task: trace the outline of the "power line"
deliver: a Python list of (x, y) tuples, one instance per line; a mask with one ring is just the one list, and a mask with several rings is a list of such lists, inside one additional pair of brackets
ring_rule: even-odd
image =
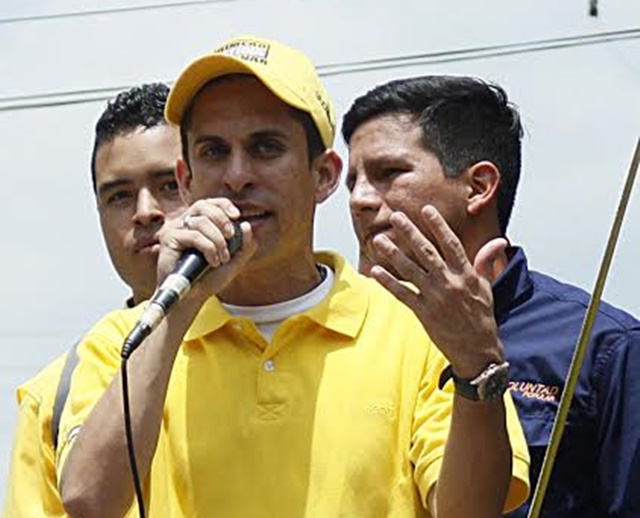
[(162, 9), (214, 3), (223, 3), (237, 1), (235, 0), (186, 0), (181, 2), (171, 2), (159, 4), (151, 4), (136, 6), (130, 6), (101, 9), (68, 12), (40, 15), (21, 16), (4, 18), (0, 18), (0, 24), (4, 24), (45, 21), (54, 20), (109, 14), (142, 11)]
[[(615, 41), (640, 39), (640, 27), (624, 30), (523, 42), (419, 54), (323, 65), (317, 66), (320, 76), (328, 77), (369, 71), (456, 62), (500, 57), (609, 43)], [(6, 111), (77, 104), (108, 100), (131, 85), (100, 88), (15, 96), (0, 97), (0, 112)]]
[(425, 53), (400, 57), (382, 58), (318, 67), (324, 72), (320, 75), (329, 76), (339, 74), (422, 65), (426, 65), (504, 56), (600, 44), (616, 41), (640, 39), (640, 27), (629, 29), (574, 36), (495, 45), (448, 51)]
[(114, 91), (120, 91), (128, 88), (132, 85), (125, 85), (123, 86), (103, 87), (88, 89), (79, 89), (68, 91), (51, 92), (36, 94), (30, 94), (0, 97), (0, 103), (23, 102), (27, 102), (31, 100), (36, 99), (45, 103), (50, 99), (54, 101), (62, 99), (66, 97), (75, 96), (79, 96), (88, 97), (87, 101), (89, 102), (106, 98)]

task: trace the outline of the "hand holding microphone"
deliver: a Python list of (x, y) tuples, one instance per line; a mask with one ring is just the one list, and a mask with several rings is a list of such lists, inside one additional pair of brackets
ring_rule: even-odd
[[(186, 213), (182, 219), (182, 228), (198, 232), (192, 239), (193, 246), (184, 250), (172, 271), (161, 284), (154, 294), (137, 324), (129, 334), (123, 345), (121, 356), (126, 359), (159, 324), (171, 308), (182, 298), (210, 267), (216, 268), (230, 261), (233, 255), (243, 247), (243, 231), (240, 221), (229, 217), (239, 217), (240, 213), (228, 200), (220, 199), (216, 200), (201, 200), (188, 210), (199, 209), (202, 214)], [(220, 235), (224, 236), (227, 248), (215, 247), (215, 254), (209, 253), (209, 261), (203, 252), (194, 247), (197, 245), (211, 249), (211, 245), (220, 240)], [(194, 227), (195, 217), (202, 218), (197, 230)], [(229, 236), (230, 224), (234, 232)]]

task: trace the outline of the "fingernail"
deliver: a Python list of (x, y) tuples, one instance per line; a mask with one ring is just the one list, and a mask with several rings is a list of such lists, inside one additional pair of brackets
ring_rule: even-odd
[(225, 238), (231, 238), (235, 234), (235, 230), (233, 225), (231, 222), (227, 222), (224, 226), (223, 231)]
[(391, 240), (385, 235), (379, 235), (374, 238), (373, 243), (376, 248), (381, 251), (386, 252), (392, 248), (393, 244)]
[(393, 224), (401, 224), (405, 222), (406, 220), (406, 216), (403, 212), (397, 211), (390, 216), (390, 222)]

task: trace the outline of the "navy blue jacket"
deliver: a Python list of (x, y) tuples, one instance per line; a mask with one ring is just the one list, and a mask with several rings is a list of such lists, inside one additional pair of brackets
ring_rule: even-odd
[[(626, 313), (602, 302), (597, 316), (542, 509), (541, 517), (549, 518), (640, 517), (640, 322)], [(510, 367), (510, 387), (524, 430), (530, 450), (532, 495), (536, 484), (569, 367), (589, 301), (589, 295), (581, 289), (560, 282), (548, 276), (528, 270), (525, 254), (520, 248), (511, 248), (509, 265), (493, 286), (496, 317)], [(529, 508), (528, 503), (508, 516), (525, 518)]]

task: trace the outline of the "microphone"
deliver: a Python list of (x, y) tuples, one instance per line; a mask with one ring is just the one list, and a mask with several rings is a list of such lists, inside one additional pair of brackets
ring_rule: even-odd
[[(176, 303), (190, 290), (192, 286), (209, 268), (209, 264), (200, 251), (193, 249), (188, 249), (184, 253), (173, 271), (156, 291), (136, 325), (125, 339), (121, 353), (122, 359), (127, 359), (142, 342), (159, 324), (166, 315), (171, 307)], [(234, 235), (227, 242), (227, 246), (232, 256), (242, 247), (242, 230), (239, 221), (231, 220), (234, 227)]]

